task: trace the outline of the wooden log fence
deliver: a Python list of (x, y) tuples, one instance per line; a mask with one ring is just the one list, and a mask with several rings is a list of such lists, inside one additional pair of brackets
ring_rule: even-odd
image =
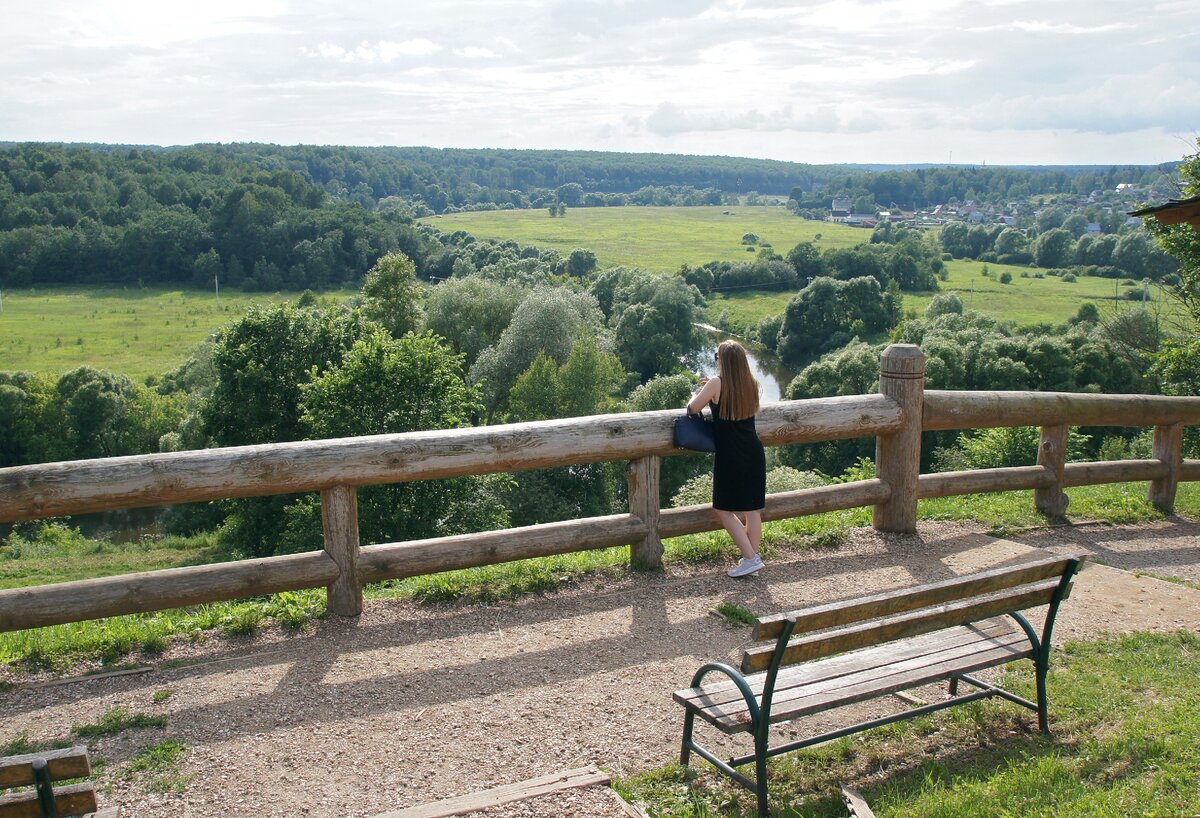
[[(0, 632), (324, 586), (332, 614), (353, 617), (361, 612), (363, 583), (599, 548), (629, 546), (632, 566), (641, 569), (661, 568), (663, 539), (721, 528), (709, 505), (662, 509), (658, 500), (661, 458), (685, 453), (671, 446), (672, 423), (682, 410), (665, 410), (485, 427), (251, 446), (0, 468), (0, 523), (126, 508), (305, 492), (320, 492), (325, 546), (322, 551), (0, 591)], [(880, 394), (780, 402), (764, 406), (756, 421), (764, 445), (775, 446), (864, 437), (877, 438), (876, 478), (770, 495), (763, 519), (775, 520), (870, 505), (877, 530), (914, 531), (918, 499), (1012, 490), (1034, 490), (1037, 509), (1054, 518), (1066, 513), (1067, 487), (1116, 482), (1149, 481), (1148, 500), (1170, 513), (1179, 482), (1200, 480), (1200, 460), (1182, 459), (1182, 427), (1200, 424), (1200, 398), (1130, 395), (924, 390), (924, 358), (918, 346), (895, 344), (881, 354)], [(359, 542), (356, 489), (363, 486), (604, 462), (627, 461), (629, 513), (443, 538), (362, 546)], [(1038, 425), (1043, 431), (1036, 465), (920, 475), (921, 432)], [(1153, 459), (1089, 463), (1065, 463), (1067, 428), (1079, 426), (1153, 426)]]

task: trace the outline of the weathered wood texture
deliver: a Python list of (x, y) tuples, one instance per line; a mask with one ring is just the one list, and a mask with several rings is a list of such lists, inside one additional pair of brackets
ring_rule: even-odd
[[(88, 783), (83, 783), (54, 787), (55, 808), (60, 816), (78, 816), (94, 813), (97, 807), (96, 795), (93, 785)], [(42, 818), (43, 814), (35, 790), (21, 790), (12, 794), (0, 796), (0, 818)]]
[(32, 786), (35, 781), (32, 763), (39, 758), (46, 760), (49, 774), (52, 781), (74, 778), (83, 778), (91, 775), (91, 769), (86, 746), (79, 746), (0, 758), (0, 789), (22, 786)]
[(1167, 474), (1162, 477), (1152, 480), (1148, 488), (1147, 499), (1161, 511), (1168, 514), (1173, 512), (1182, 463), (1182, 439), (1183, 423), (1155, 426), (1153, 441), (1153, 456), (1167, 467)]
[(507, 803), (534, 798), (572, 788), (609, 785), (610, 777), (594, 766), (570, 770), (445, 800), (440, 802), (412, 807), (374, 816), (374, 818), (448, 818), (452, 816), (464, 815)]
[(1069, 560), (1060, 558), (1048, 557), (1013, 567), (1001, 567), (962, 577), (830, 603), (818, 606), (760, 617), (756, 622), (752, 637), (754, 641), (777, 639), (786, 620), (792, 617), (795, 621), (794, 634), (802, 634), (880, 617), (898, 614), (934, 605), (992, 593), (1022, 585), (1062, 576)]
[(843, 801), (849, 812), (849, 818), (876, 818), (875, 814), (861, 794), (846, 785), (842, 785), (841, 788)]
[[(1047, 604), (1060, 584), (1058, 578), (1026, 586), (1008, 589), (983, 599), (968, 599), (906, 613), (875, 621), (791, 640), (784, 650), (783, 664), (788, 665), (848, 651), (967, 624), (998, 615)], [(745, 650), (741, 668), (746, 673), (763, 671), (769, 666), (776, 646), (772, 644)]]
[(1141, 426), (1166, 425), (1181, 422), (1192, 424), (1200, 423), (1200, 397), (1082, 394), (1072, 393), (926, 390), (924, 394), (924, 429), (928, 431), (1019, 426), (1043, 426), (1065, 424), (1073, 426)]
[(919, 483), (924, 381), (924, 355), (918, 346), (910, 344), (894, 344), (887, 347), (881, 355), (879, 392), (896, 401), (901, 409), (901, 426), (894, 432), (877, 436), (876, 463), (877, 477), (891, 488), (888, 500), (873, 507), (873, 525), (877, 530), (910, 533), (915, 531)]
[(1185, 481), (1200, 481), (1200, 460), (1183, 460), (1180, 469), (1180, 480)]
[[(681, 410), (662, 410), (472, 428), (260, 445), (0, 468), (0, 523), (114, 509), (322, 490), (337, 485), (359, 486), (534, 469), (567, 465), (685, 454), (671, 445), (673, 422)], [(763, 407), (757, 418), (758, 434), (766, 446), (872, 436), (898, 429), (900, 411), (895, 402), (880, 394), (773, 403)]]
[(363, 602), (362, 584), (358, 572), (358, 560), (360, 549), (356, 488), (343, 485), (323, 490), (321, 494), (322, 520), (325, 552), (339, 568), (338, 576), (327, 587), (327, 607), (330, 613), (340, 616), (357, 616), (362, 612)]
[[(763, 513), (764, 521), (785, 519), (837, 510), (860, 507), (887, 501), (891, 489), (879, 478), (860, 481), (768, 495)], [(661, 510), (659, 520), (659, 535), (665, 538), (721, 529), (721, 524), (709, 504)]]
[(1064, 492), (1064, 469), (1067, 451), (1069, 428), (1065, 423), (1041, 427), (1037, 461), (1038, 465), (1043, 467), (1053, 475), (1053, 480), (1047, 485), (1037, 487), (1034, 491), (1035, 508), (1051, 520), (1059, 520), (1064, 517), (1070, 500)]
[(627, 467), (628, 491), (630, 513), (645, 524), (647, 532), (643, 539), (631, 544), (630, 562), (636, 570), (648, 570), (662, 568), (663, 547), (658, 526), (660, 514), (659, 502), (661, 457), (649, 456), (629, 462)]
[(118, 615), (146, 612), (299, 589), (327, 586), (338, 577), (338, 567), (323, 551), (301, 554), (192, 567), (169, 569), (48, 585), (0, 590), (0, 632), (9, 631)]
[(364, 546), (359, 557), (359, 572), (364, 583), (421, 575), (522, 559), (631, 544), (644, 538), (647, 530), (644, 522), (633, 515), (614, 515), (488, 532), (406, 542)]
[(1127, 482), (1158, 479), (1166, 475), (1167, 465), (1158, 460), (1122, 460), (1097, 462), (1069, 463), (1064, 466), (1064, 485), (1068, 487), (1108, 483)]
[(921, 499), (1005, 491), (1036, 489), (1053, 483), (1055, 474), (1044, 466), (1025, 466), (924, 474), (920, 476), (918, 493)]

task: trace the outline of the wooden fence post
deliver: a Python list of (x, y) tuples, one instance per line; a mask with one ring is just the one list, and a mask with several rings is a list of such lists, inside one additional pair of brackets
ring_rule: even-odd
[(1041, 513), (1051, 520), (1059, 520), (1065, 517), (1069, 499), (1064, 490), (1064, 479), (1069, 427), (1066, 423), (1041, 427), (1037, 459), (1037, 465), (1048, 467), (1054, 474), (1054, 482), (1051, 486), (1034, 489), (1035, 508)]
[(662, 569), (663, 546), (658, 533), (660, 510), (659, 503), (661, 456), (651, 455), (629, 462), (626, 468), (630, 513), (639, 518), (646, 524), (647, 534), (641, 542), (632, 544), (630, 551), (631, 564), (635, 569), (642, 570)]
[(881, 354), (879, 392), (899, 402), (902, 414), (902, 428), (893, 435), (877, 437), (876, 464), (877, 476), (891, 487), (890, 500), (873, 507), (873, 526), (878, 531), (915, 533), (920, 467), (924, 385), (924, 355), (918, 346), (910, 344), (891, 344)]
[(361, 615), (363, 607), (363, 594), (358, 567), (360, 547), (357, 508), (357, 495), (355, 486), (338, 485), (321, 491), (322, 520), (324, 535), (324, 549), (337, 565), (340, 571), (339, 576), (327, 588), (327, 610), (334, 615), (350, 617)]
[(1155, 426), (1153, 440), (1153, 457), (1161, 461), (1167, 466), (1168, 472), (1165, 477), (1150, 482), (1146, 499), (1163, 512), (1169, 514), (1174, 513), (1174, 505), (1182, 463), (1182, 441), (1183, 423), (1177, 422), (1169, 425)]

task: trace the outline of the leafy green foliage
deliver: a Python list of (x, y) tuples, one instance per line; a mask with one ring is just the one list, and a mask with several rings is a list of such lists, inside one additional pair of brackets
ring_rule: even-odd
[(82, 737), (97, 737), (117, 734), (129, 729), (137, 729), (149, 727), (164, 727), (167, 722), (166, 716), (153, 716), (131, 712), (126, 708), (118, 706), (112, 706), (104, 713), (97, 722), (89, 724), (74, 725), (71, 732)]
[(385, 255), (379, 259), (367, 274), (362, 287), (364, 316), (382, 326), (394, 337), (399, 337), (420, 327), (422, 318), (420, 304), (424, 293), (422, 285), (418, 282), (414, 263), (404, 253), (397, 251)]

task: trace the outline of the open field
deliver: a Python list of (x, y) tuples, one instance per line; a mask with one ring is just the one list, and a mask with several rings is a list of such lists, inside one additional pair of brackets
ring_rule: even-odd
[[(1074, 282), (1065, 282), (1054, 276), (1032, 277), (1046, 272), (1042, 269), (987, 263), (989, 277), (982, 276), (983, 263), (970, 260), (954, 260), (945, 263), (949, 279), (940, 283), (942, 293), (954, 293), (960, 296), (965, 307), (1020, 326), (1063, 323), (1076, 314), (1081, 304), (1088, 301), (1095, 303), (1105, 318), (1123, 309), (1141, 309), (1141, 302), (1127, 299), (1124, 294), (1131, 289), (1141, 294), (1141, 287), (1122, 284), (1122, 280), (1081, 276)], [(724, 311), (728, 311), (731, 324), (742, 327), (755, 326), (765, 316), (783, 313), (794, 292), (742, 292), (715, 294), (710, 298), (711, 317), (715, 319)], [(1155, 285), (1151, 285), (1149, 309), (1168, 318), (1182, 315), (1181, 307)], [(920, 315), (937, 293), (904, 293), (904, 309)], [(1010, 284), (1000, 284), (998, 277), (1008, 271), (1013, 277)]]
[(869, 239), (870, 230), (798, 218), (781, 207), (707, 206), (703, 207), (629, 207), (572, 209), (563, 217), (551, 218), (544, 209), (459, 213), (434, 217), (424, 220), (446, 232), (464, 230), (480, 238), (507, 239), (569, 253), (572, 249), (587, 248), (596, 254), (600, 268), (622, 265), (658, 272), (676, 272), (683, 263), (694, 266), (717, 260), (737, 262), (751, 260), (753, 256), (741, 242), (744, 233), (753, 232), (783, 256), (800, 241), (813, 241), (821, 248), (853, 246)]
[(24, 370), (57, 376), (84, 364), (126, 375), (136, 380), (170, 371), (183, 363), (196, 345), (216, 329), (242, 316), (252, 305), (295, 301), (298, 293), (250, 294), (233, 291), (221, 294), (219, 308), (212, 293), (174, 289), (71, 286), (5, 291), (0, 319), (0, 371)]

